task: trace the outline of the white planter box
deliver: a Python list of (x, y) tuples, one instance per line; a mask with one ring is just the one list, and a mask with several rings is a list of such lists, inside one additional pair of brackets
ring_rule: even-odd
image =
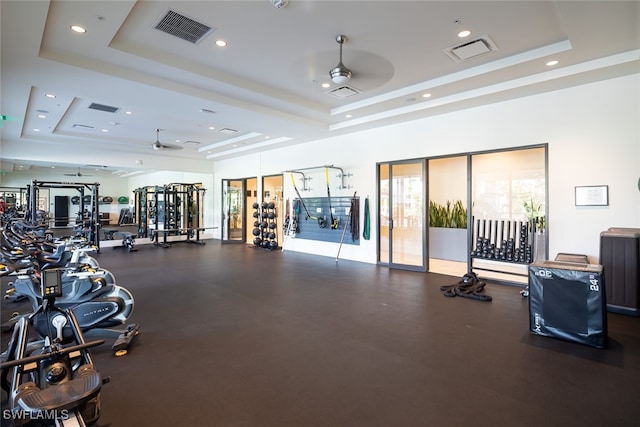
[(466, 262), (468, 257), (467, 238), (467, 229), (461, 229), (433, 227), (429, 227), (429, 257), (433, 258), (464, 262)]

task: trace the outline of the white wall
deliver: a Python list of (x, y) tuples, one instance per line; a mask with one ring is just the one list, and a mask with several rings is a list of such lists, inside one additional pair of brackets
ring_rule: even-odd
[[(220, 183), (222, 179), (276, 174), (286, 170), (333, 164), (354, 175), (346, 180), (350, 189), (331, 191), (337, 196), (352, 195), (355, 189), (362, 198), (370, 196), (372, 219), (371, 224), (372, 236), (370, 241), (360, 240), (360, 246), (344, 246), (340, 257), (367, 262), (376, 262), (376, 162), (463, 153), (549, 143), (549, 254), (552, 259), (559, 252), (583, 253), (593, 262), (599, 261), (599, 233), (611, 226), (640, 228), (640, 193), (637, 188), (640, 171), (640, 75), (636, 74), (576, 87), (380, 128), (292, 147), (214, 162), (214, 223), (220, 225)], [(610, 206), (599, 208), (578, 208), (574, 206), (574, 187), (580, 185), (609, 185)], [(294, 239), (287, 243), (287, 249), (330, 256), (337, 254), (337, 244), (321, 244), (317, 242)], [(315, 173), (309, 170), (311, 191), (304, 193), (303, 197), (325, 196), (324, 170), (320, 169)], [(295, 198), (290, 179), (285, 176), (285, 198)]]

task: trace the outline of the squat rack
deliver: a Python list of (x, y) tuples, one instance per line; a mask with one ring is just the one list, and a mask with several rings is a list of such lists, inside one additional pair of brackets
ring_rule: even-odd
[(85, 219), (84, 214), (86, 206), (85, 203), (85, 190), (90, 190), (89, 206), (90, 208), (86, 230), (83, 230), (87, 239), (100, 250), (100, 229), (101, 225), (99, 219), (99, 196), (98, 191), (99, 183), (83, 183), (40, 181), (34, 180), (28, 187), (28, 198), (27, 203), (28, 207), (25, 213), (25, 220), (35, 224), (37, 217), (39, 188), (53, 188), (76, 189), (80, 194), (80, 215), (83, 229), (85, 228)]
[[(148, 186), (134, 190), (136, 201), (138, 224), (138, 237), (150, 237), (154, 245), (166, 248), (170, 247), (167, 236), (186, 234), (187, 238), (184, 242), (189, 243), (205, 244), (200, 239), (200, 233), (207, 228), (201, 226), (201, 210), (206, 189), (200, 187), (196, 184), (188, 183), (171, 183), (163, 186)], [(160, 237), (162, 233), (162, 242)]]

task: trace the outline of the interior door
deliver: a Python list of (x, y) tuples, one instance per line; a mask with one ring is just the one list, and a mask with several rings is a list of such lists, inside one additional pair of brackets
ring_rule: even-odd
[(222, 204), (223, 209), (222, 216), (222, 243), (244, 243), (246, 239), (246, 223), (245, 219), (246, 215), (245, 200), (246, 180), (242, 179), (236, 180), (222, 180), (222, 195), (223, 199)]
[(394, 268), (422, 271), (426, 271), (426, 236), (425, 225), (426, 221), (425, 202), (425, 160), (413, 161), (384, 163), (378, 165), (379, 197), (379, 203), (378, 262)]

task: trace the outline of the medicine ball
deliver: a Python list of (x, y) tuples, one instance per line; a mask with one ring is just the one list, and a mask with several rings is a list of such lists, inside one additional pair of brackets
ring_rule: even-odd
[(260, 234), (260, 230), (259, 228), (255, 228), (252, 230), (252, 234), (255, 236), (261, 235)]
[(268, 208), (271, 209), (275, 209), (275, 204), (274, 202), (270, 202), (269, 204), (268, 202)]
[(254, 210), (255, 209), (258, 209), (260, 205), (256, 202), (254, 202), (252, 206)]

